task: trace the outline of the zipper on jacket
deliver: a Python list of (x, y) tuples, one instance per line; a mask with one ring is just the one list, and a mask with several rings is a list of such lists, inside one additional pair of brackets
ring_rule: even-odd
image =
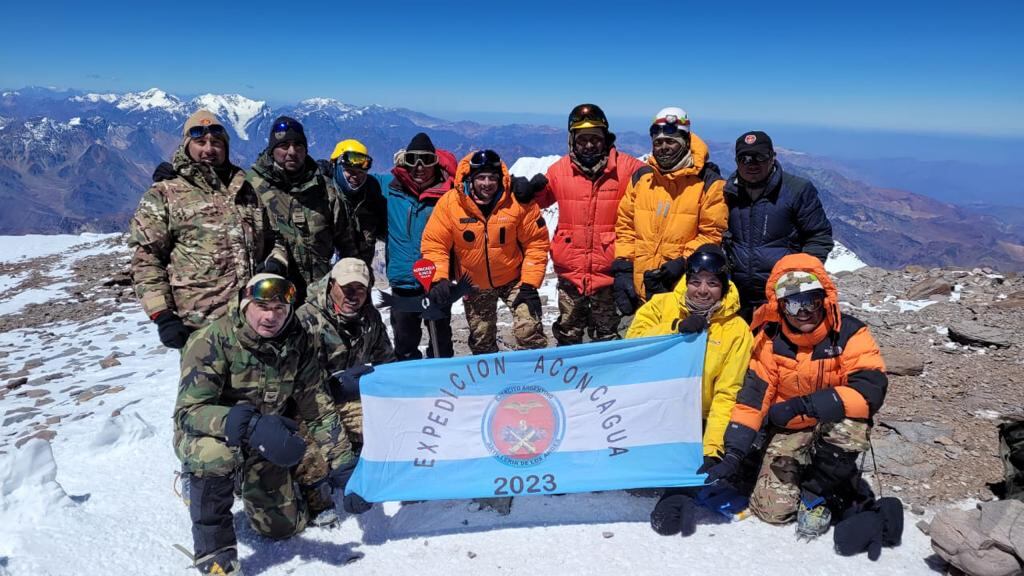
[(489, 221), (490, 215), (484, 217), (484, 247), (485, 263), (488, 280), (492, 289), (496, 287), (492, 278), (490, 262), (489, 261), (489, 236), (488, 232), (489, 228)]

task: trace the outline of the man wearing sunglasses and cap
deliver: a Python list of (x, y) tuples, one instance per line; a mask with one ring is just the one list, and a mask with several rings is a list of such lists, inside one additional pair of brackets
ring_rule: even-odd
[(727, 209), (722, 194), (724, 183), (718, 175), (717, 167), (709, 161), (708, 147), (699, 137), (691, 133), (690, 120), (684, 110), (670, 106), (658, 112), (651, 124), (652, 153), (645, 166), (635, 172), (619, 204), (616, 223), (615, 260), (611, 267), (616, 304), (623, 315), (631, 315), (642, 301), (657, 293), (672, 291), (683, 273), (686, 257), (703, 244), (719, 244), (727, 225)]
[(437, 270), (431, 295), (445, 302), (451, 275), (468, 274), (477, 292), (465, 296), (464, 303), (469, 331), (469, 346), (474, 355), (497, 352), (497, 301), (502, 300), (513, 315), (513, 334), (520, 349), (544, 348), (548, 343), (543, 331), (541, 302), (538, 290), (544, 278), (549, 242), (546, 224), (536, 203), (520, 204), (511, 196), (509, 170), (493, 150), (482, 150), (467, 155), (460, 163), (456, 173), (455, 185), (438, 203), (424, 231), (422, 245), (424, 257), (434, 262)]
[(838, 292), (817, 257), (802, 253), (784, 256), (774, 267), (764, 290), (767, 303), (758, 310), (754, 321), (755, 341), (749, 368), (724, 437), (725, 452), (720, 462), (708, 470), (707, 483), (735, 479), (743, 459), (755, 452), (755, 441), (762, 428), (768, 439), (750, 500), (750, 510), (766, 523), (783, 524), (797, 518), (798, 536), (812, 538), (827, 532), (832, 515), (838, 517), (857, 500), (858, 455), (869, 448), (871, 422), (885, 399), (888, 382), (880, 351), (867, 326), (856, 318), (840, 312)]
[[(361, 376), (372, 371), (374, 366), (395, 361), (394, 351), (385, 326), (370, 297), (372, 280), (368, 264), (357, 258), (343, 258), (334, 265), (329, 275), (310, 287), (307, 302), (296, 311), (297, 319), (311, 337), (319, 366), (324, 372), (330, 394), (354, 452), (358, 455), (363, 444), (361, 400), (358, 383)], [(299, 481), (303, 486), (313, 486), (324, 479), (327, 473), (326, 463), (317, 451), (307, 451)], [(312, 513), (331, 508), (329, 500), (307, 497)]]
[(131, 266), (135, 290), (147, 315), (156, 323), (162, 344), (172, 348), (182, 348), (192, 332), (224, 314), (230, 297), (260, 269), (269, 266), (284, 270), (287, 265), (287, 255), (257, 195), (245, 178), (244, 171), (229, 162), (229, 136), (220, 120), (209, 111), (199, 110), (185, 121), (182, 142), (163, 176), (146, 191), (130, 224), (129, 246), (133, 251)]
[(309, 509), (301, 494), (295, 490), (296, 467), (307, 452), (314, 451), (329, 464), (328, 483), (337, 506), (350, 513), (362, 513), (371, 506), (355, 494), (344, 495), (344, 489), (357, 463), (326, 388), (313, 343), (294, 316), (295, 286), (283, 277), (265, 273), (254, 276), (230, 302), (228, 313), (199, 331), (186, 345), (182, 360), (183, 369), (174, 415), (174, 450), (184, 467), (187, 502), (192, 523), (195, 564), (201, 574), (235, 574), (240, 572), (232, 509), (235, 485), (239, 485), (246, 514), (255, 532), (273, 539), (287, 538), (303, 530), (309, 519)]
[(546, 174), (539, 174), (529, 181), (521, 178), (513, 179), (513, 193), (522, 204), (535, 201), (542, 210), (557, 202), (559, 211), (557, 226), (551, 244), (551, 256), (558, 279), (559, 317), (552, 326), (553, 334), (559, 346), (582, 343), (586, 333), (592, 341), (604, 341), (618, 338), (619, 315), (614, 302), (611, 267), (614, 257), (616, 216), (619, 203), (634, 172), (645, 164), (617, 149), (604, 112), (595, 104), (580, 104), (570, 112), (568, 123), (568, 154), (549, 167)]
[(784, 172), (776, 157), (771, 138), (763, 131), (752, 131), (739, 136), (735, 146), (737, 171), (728, 178), (724, 192), (729, 211), (729, 232), (724, 244), (734, 268), (734, 279), (740, 291), (741, 301), (740, 315), (750, 323), (755, 308), (765, 302), (765, 285), (775, 263), (785, 255), (799, 253), (811, 254), (824, 262), (834, 246), (832, 228), (813, 184), (807, 180)]
[(440, 307), (439, 318), (431, 320), (424, 319), (421, 304), (425, 295), (422, 287), (413, 273), (414, 264), (422, 257), (421, 244), (424, 229), (438, 200), (453, 186), (457, 160), (450, 152), (436, 148), (428, 135), (421, 132), (414, 135), (408, 146), (394, 154), (394, 169), (381, 181), (387, 204), (387, 242), (386, 271), (393, 298), (390, 317), (394, 335), (395, 352), (398, 360), (421, 359), (419, 347), (424, 322), (434, 322), (437, 343), (431, 341), (427, 348), (428, 357), (433, 357), (435, 347), (440, 357), (454, 356), (450, 323), (450, 303)]
[(324, 277), (330, 270), (335, 253), (346, 256), (355, 254), (345, 212), (330, 180), (320, 172), (318, 164), (308, 154), (308, 142), (302, 124), (290, 117), (280, 116), (272, 123), (267, 146), (252, 166), (247, 177), (266, 207), (288, 250), (291, 264), (291, 278), (297, 285), (299, 304), (305, 300), (307, 287)]
[(378, 178), (369, 176), (373, 165), (373, 158), (369, 155), (367, 147), (360, 141), (353, 139), (345, 139), (337, 143), (330, 157), (332, 180), (346, 217), (349, 231), (350, 241), (354, 245), (353, 256), (360, 258), (371, 268), (377, 241), (386, 239), (387, 221), (387, 207)]

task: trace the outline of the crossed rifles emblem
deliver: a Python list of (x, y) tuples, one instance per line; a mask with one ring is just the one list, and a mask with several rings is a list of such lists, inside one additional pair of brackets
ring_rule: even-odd
[[(513, 444), (508, 452), (514, 454), (528, 452), (532, 454), (537, 454), (538, 450), (535, 444), (546, 436), (546, 430), (532, 426), (524, 419), (520, 419), (518, 427), (506, 426), (503, 431), (504, 440)], [(533, 409), (545, 407), (543, 403), (535, 401), (521, 403), (517, 402), (510, 402), (502, 408), (514, 410), (525, 416)]]

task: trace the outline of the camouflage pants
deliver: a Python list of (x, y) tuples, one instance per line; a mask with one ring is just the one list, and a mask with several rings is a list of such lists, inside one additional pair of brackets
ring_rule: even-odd
[[(500, 298), (508, 308), (512, 309), (512, 303), (518, 294), (518, 287), (516, 281), (503, 286), (488, 290), (482, 290), (474, 294), (465, 296), (464, 301), (465, 313), (470, 332), (468, 343), (473, 354), (481, 354), (497, 352), (497, 302)], [(547, 347), (547, 340), (543, 330), (542, 318), (531, 313), (526, 304), (521, 304), (512, 310), (513, 322), (513, 333), (516, 340), (517, 349), (538, 349)]]
[(585, 332), (591, 341), (603, 341), (619, 339), (618, 326), (620, 318), (614, 303), (612, 286), (599, 289), (590, 296), (583, 296), (571, 282), (559, 278), (558, 289), (559, 318), (552, 325), (552, 332), (559, 346), (578, 344), (582, 343)]
[(794, 519), (799, 503), (802, 477), (812, 462), (816, 440), (850, 453), (859, 453), (869, 449), (870, 427), (866, 421), (845, 419), (837, 423), (829, 423), (802, 430), (777, 430), (770, 439), (750, 499), (750, 509), (760, 520), (774, 524), (784, 524)]
[[(305, 529), (309, 516), (308, 508), (291, 470), (277, 466), (257, 455), (244, 456), (240, 450), (231, 448), (221, 439), (205, 436), (189, 436), (178, 431), (175, 435), (175, 452), (188, 471), (199, 478), (232, 477), (240, 487), (245, 512), (254, 530), (267, 537), (278, 539), (289, 537)], [(215, 503), (189, 502), (205, 510), (214, 507)], [(225, 509), (230, 516), (230, 505)]]
[[(318, 449), (307, 449), (302, 460), (295, 471), (296, 480), (307, 503), (311, 518), (315, 517), (318, 513), (333, 507), (329, 488), (326, 484), (326, 479), (330, 470), (327, 461)], [(344, 427), (345, 433), (357, 458), (362, 446), (362, 414), (361, 403), (358, 399), (336, 405), (335, 409)], [(299, 432), (310, 448), (315, 442), (301, 422)]]

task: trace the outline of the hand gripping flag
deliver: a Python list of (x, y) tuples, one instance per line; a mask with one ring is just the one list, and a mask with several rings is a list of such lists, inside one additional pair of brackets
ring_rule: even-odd
[(346, 491), (358, 493), (368, 501), (429, 500), (578, 492), (634, 488), (702, 485), (704, 477), (695, 472), (702, 462), (701, 384), (706, 335), (678, 335), (444, 359), (432, 359), (383, 365), (361, 379), (364, 443), (360, 460)]

